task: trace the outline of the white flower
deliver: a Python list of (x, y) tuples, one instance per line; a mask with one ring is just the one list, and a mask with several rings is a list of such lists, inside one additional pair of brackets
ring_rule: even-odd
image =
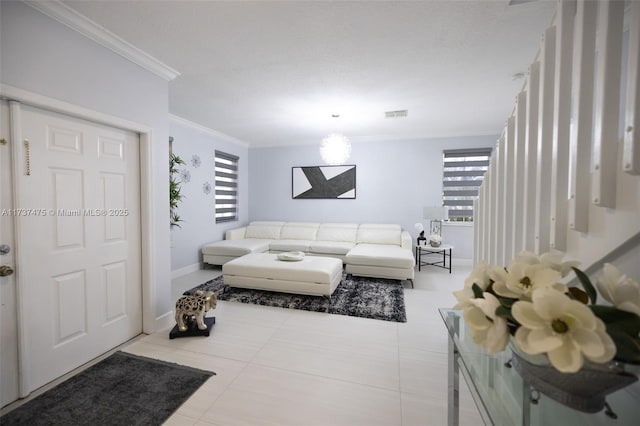
[[(565, 277), (572, 271), (572, 267), (576, 267), (581, 263), (577, 261), (564, 261), (564, 253), (556, 250), (554, 250), (538, 256), (534, 253), (526, 251), (521, 252), (513, 259), (512, 264), (517, 263), (532, 265), (541, 265), (547, 268), (553, 269), (560, 272), (561, 276)], [(508, 269), (512, 269), (510, 265)]]
[(495, 282), (493, 288), (496, 293), (504, 297), (514, 298), (526, 300), (531, 300), (532, 292), (537, 289), (546, 288), (552, 288), (564, 292), (568, 289), (564, 284), (558, 283), (562, 276), (559, 272), (553, 269), (546, 267), (541, 264), (531, 264), (515, 262), (511, 264), (508, 271), (501, 270), (497, 268), (492, 269), (492, 277)]
[(497, 298), (488, 292), (483, 293), (484, 298), (472, 299), (463, 312), (464, 317), (469, 326), (471, 336), (475, 343), (485, 348), (490, 353), (494, 354), (504, 350), (509, 340), (509, 336), (506, 319), (500, 317), (495, 314), (496, 309), (500, 304)]
[(453, 308), (455, 310), (460, 310), (466, 308), (475, 297), (473, 292), (471, 288), (465, 286), (462, 290), (455, 291), (453, 294), (458, 302)]
[(545, 266), (560, 272), (561, 276), (564, 277), (568, 275), (572, 271), (572, 267), (577, 267), (581, 263), (578, 261), (563, 261), (564, 255), (562, 252), (556, 251), (545, 253), (540, 256), (540, 263)]
[(491, 281), (489, 274), (491, 267), (484, 262), (480, 262), (465, 280), (463, 289), (458, 291), (452, 292), (458, 301), (458, 302), (452, 309), (464, 309), (470, 300), (474, 298), (474, 294), (472, 290), (473, 283), (477, 285), (484, 291), (490, 285)]
[(605, 347), (605, 351), (601, 357), (594, 356), (590, 358), (592, 362), (600, 363), (604, 363), (608, 362), (612, 360), (616, 353), (616, 347), (614, 342), (611, 338), (606, 331), (606, 325), (601, 319), (596, 317), (596, 332), (601, 339)]
[(604, 266), (604, 280), (596, 279), (596, 285), (600, 293), (603, 297), (617, 308), (621, 310), (633, 313), (640, 316), (640, 283), (630, 278), (623, 274), (613, 265), (606, 263)]
[(480, 262), (466, 279), (464, 283), (465, 287), (471, 288), (475, 284), (479, 286), (484, 292), (490, 284), (491, 280), (490, 271), (492, 267), (484, 262)]
[(429, 236), (429, 240), (438, 243), (442, 241), (442, 240), (441, 236), (437, 234), (432, 234)]
[(615, 346), (612, 340), (606, 332), (604, 323), (585, 305), (569, 298), (559, 291), (548, 289), (534, 291), (531, 302), (519, 301), (512, 306), (512, 313), (514, 317), (521, 325), (515, 333), (516, 344), (525, 352), (532, 355), (546, 353), (552, 365), (561, 372), (567, 373), (576, 372), (582, 367), (585, 357), (595, 362), (601, 363), (610, 361), (615, 354)]
[(516, 255), (515, 257), (512, 261), (511, 263), (522, 263), (532, 265), (541, 263), (540, 262), (540, 258), (534, 253), (527, 251), (523, 251)]

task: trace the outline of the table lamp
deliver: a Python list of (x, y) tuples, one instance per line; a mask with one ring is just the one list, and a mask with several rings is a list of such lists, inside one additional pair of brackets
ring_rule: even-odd
[(442, 221), (448, 219), (448, 208), (444, 206), (428, 206), (423, 208), (423, 218), (430, 220), (430, 235), (435, 234), (441, 236)]

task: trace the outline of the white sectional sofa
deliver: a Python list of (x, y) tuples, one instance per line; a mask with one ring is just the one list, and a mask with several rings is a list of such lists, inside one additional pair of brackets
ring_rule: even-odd
[(236, 258), (252, 253), (302, 251), (307, 255), (338, 258), (346, 265), (346, 272), (355, 275), (403, 280), (407, 279), (413, 283), (415, 260), (413, 256), (411, 235), (396, 224), (311, 223), (295, 222), (260, 221), (251, 223), (247, 226), (227, 231), (224, 240), (205, 245), (202, 249), (204, 263), (222, 265)]

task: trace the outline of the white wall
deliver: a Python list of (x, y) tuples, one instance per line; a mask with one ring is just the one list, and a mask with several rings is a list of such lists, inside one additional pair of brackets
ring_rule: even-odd
[(168, 82), (149, 72), (30, 7), (20, 2), (4, 2), (0, 3), (0, 49), (1, 53), (0, 70), (0, 81), (5, 84), (116, 117), (120, 117), (152, 128), (152, 144), (151, 148), (153, 188), (151, 196), (152, 207), (157, 216), (156, 226), (153, 231), (156, 245), (152, 248), (156, 307), (156, 317), (171, 311), (170, 272), (168, 185)]
[[(373, 223), (397, 223), (417, 237), (414, 227), (415, 222), (422, 221), (423, 206), (441, 205), (442, 183), (442, 149), (452, 149), (494, 146), (498, 135), (480, 136), (401, 141), (368, 142), (352, 143), (352, 157), (347, 163), (356, 165), (356, 200), (302, 200), (292, 199), (291, 188), (291, 168), (295, 166), (315, 166), (324, 164), (319, 154), (319, 145), (311, 145), (288, 147), (256, 148), (248, 151), (251, 167), (249, 177), (249, 220), (268, 220)], [(443, 227), (443, 236), (446, 243), (454, 245), (456, 258), (472, 259), (473, 226), (461, 227)]]
[[(170, 134), (174, 137), (173, 152), (184, 160), (186, 164), (178, 167), (179, 170), (188, 172), (189, 177), (181, 180), (181, 192), (185, 197), (176, 210), (183, 221), (179, 223), (180, 227), (174, 227), (171, 232), (171, 268), (173, 272), (188, 269), (202, 262), (201, 247), (205, 243), (224, 239), (224, 232), (228, 229), (235, 228), (248, 221), (248, 189), (249, 163), (247, 147), (230, 141), (198, 126), (190, 125), (183, 120), (172, 119), (170, 123)], [(215, 200), (214, 187), (214, 150), (220, 150), (239, 157), (239, 194), (239, 221), (216, 224), (214, 213)], [(211, 193), (205, 194), (202, 187), (206, 181), (211, 185)], [(192, 160), (196, 154), (200, 160), (200, 166), (196, 167)]]

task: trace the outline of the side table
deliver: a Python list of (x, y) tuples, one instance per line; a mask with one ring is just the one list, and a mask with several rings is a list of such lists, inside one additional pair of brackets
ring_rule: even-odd
[[(416, 255), (418, 270), (421, 271), (421, 266), (434, 266), (449, 270), (450, 274), (452, 270), (452, 252), (453, 246), (449, 245), (442, 245), (438, 247), (434, 247), (427, 245), (425, 246), (416, 246)], [(443, 259), (435, 262), (429, 262), (421, 260), (423, 256), (434, 254), (441, 254)]]
[[(448, 411), (448, 426), (459, 426), (460, 376), (464, 379), (481, 417), (485, 425), (536, 426), (562, 425), (617, 426), (637, 424), (640, 400), (640, 382), (607, 395), (608, 410), (613, 409), (617, 418), (607, 415), (605, 410), (595, 413), (589, 413), (576, 410), (551, 398), (532, 387), (511, 365), (512, 353), (509, 349), (494, 355), (476, 345), (461, 311), (440, 308), (439, 312), (446, 326), (448, 337), (448, 385), (447, 389)], [(637, 365), (629, 365), (627, 371), (637, 375), (640, 370)]]

